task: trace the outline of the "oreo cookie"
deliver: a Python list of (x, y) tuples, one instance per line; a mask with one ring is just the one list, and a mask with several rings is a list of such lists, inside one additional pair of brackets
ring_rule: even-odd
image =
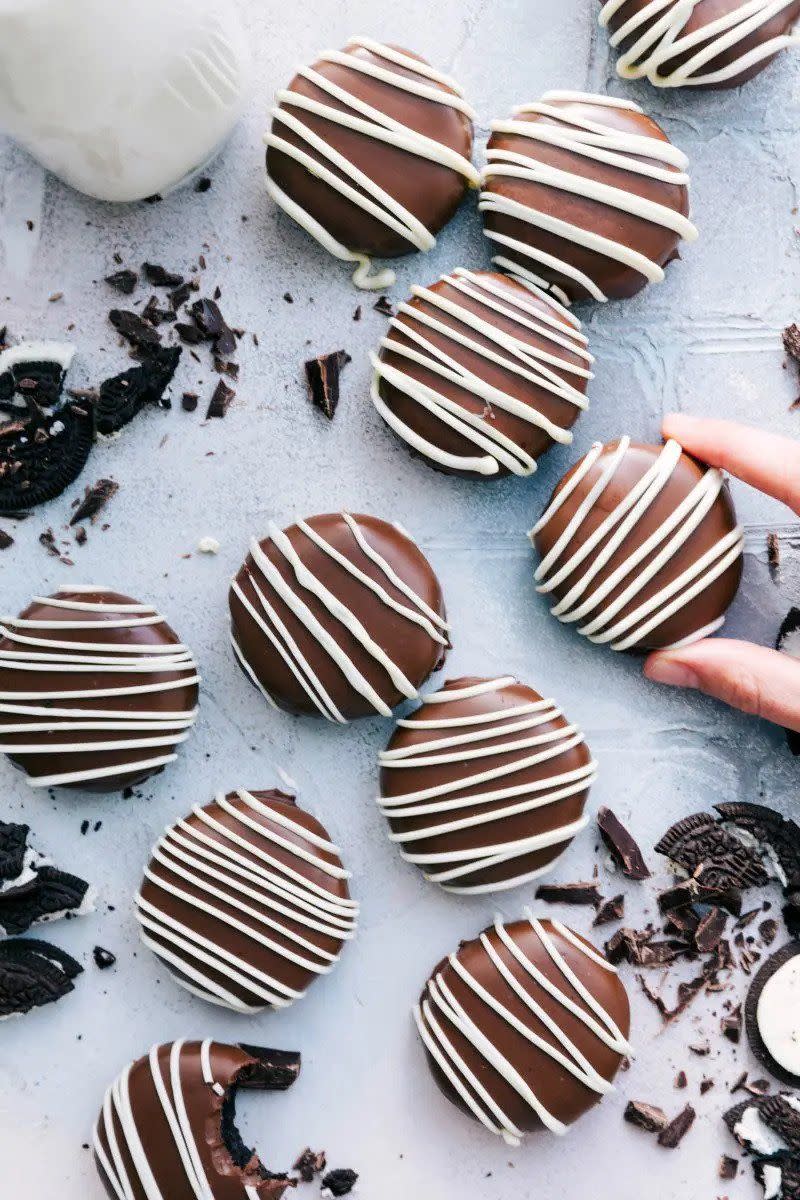
[(33, 939), (11, 939), (0, 942), (0, 1020), (22, 1015), (34, 1009), (56, 1001), (74, 990), (74, 981), (84, 970), (79, 963), (68, 954), (44, 941)]
[[(792, 607), (780, 627), (776, 640), (776, 649), (800, 661), (800, 608)], [(786, 733), (789, 750), (796, 756), (800, 756), (800, 733), (787, 729)]]
[(0, 424), (0, 514), (10, 514), (22, 509), (29, 509), (57, 497), (76, 480), (86, 465), (94, 439), (94, 425), (91, 411), (73, 402), (66, 402), (54, 414), (29, 415)]
[(0, 936), (18, 936), (35, 925), (63, 918), (80, 916), (94, 911), (95, 891), (87, 882), (76, 876), (60, 870), (29, 844), (29, 826), (0, 822)]
[(756, 842), (756, 851), (772, 865), (772, 874), (778, 877), (787, 895), (800, 890), (800, 826), (794, 821), (763, 805), (748, 803), (727, 803), (714, 806), (722, 820), (750, 842)]
[(0, 411), (13, 416), (51, 414), (55, 412), (61, 401), (65, 377), (74, 356), (74, 349), (67, 344), (52, 342), (31, 342), (0, 349)]
[(769, 876), (756, 846), (750, 845), (728, 829), (710, 813), (698, 812), (679, 821), (666, 832), (655, 846), (656, 852), (665, 856), (682, 872), (696, 879), (703, 887), (722, 892), (756, 886), (764, 886), (769, 880)]
[(789, 943), (766, 961), (754, 977), (748, 992), (744, 1011), (746, 1032), (751, 1049), (762, 1065), (781, 1082), (796, 1087), (800, 1087), (800, 940)]

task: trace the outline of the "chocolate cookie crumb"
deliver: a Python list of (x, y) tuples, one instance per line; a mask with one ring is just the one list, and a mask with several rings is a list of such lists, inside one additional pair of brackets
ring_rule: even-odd
[(116, 963), (116, 956), (111, 952), (99, 946), (95, 946), (93, 952), (93, 958), (97, 967), (102, 970), (108, 969)]
[(657, 1133), (665, 1129), (668, 1123), (668, 1118), (662, 1109), (644, 1102), (632, 1100), (627, 1103), (623, 1114), (624, 1120), (648, 1132)]
[(691, 1104), (687, 1104), (683, 1110), (671, 1121), (665, 1127), (658, 1135), (658, 1144), (665, 1148), (672, 1149), (677, 1148), (693, 1124), (696, 1114)]
[(97, 516), (119, 489), (119, 485), (116, 481), (106, 478), (101, 478), (91, 487), (86, 488), (83, 500), (78, 505), (70, 520), (69, 525), (74, 526), (83, 520), (89, 520), (93, 524)]
[(334, 1197), (341, 1197), (351, 1193), (358, 1178), (358, 1174), (354, 1170), (347, 1168), (339, 1168), (329, 1172), (322, 1178), (322, 1190)]

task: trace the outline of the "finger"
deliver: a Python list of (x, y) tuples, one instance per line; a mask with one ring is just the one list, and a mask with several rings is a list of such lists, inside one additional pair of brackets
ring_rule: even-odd
[(644, 667), (646, 676), (655, 682), (699, 690), (745, 712), (767, 719), (792, 730), (800, 731), (800, 661), (774, 650), (731, 639), (708, 639), (680, 649), (655, 652), (649, 656)]
[(726, 471), (761, 491), (781, 501), (800, 514), (800, 443), (738, 423), (674, 413), (663, 418), (662, 436), (675, 439), (683, 448), (703, 461)]

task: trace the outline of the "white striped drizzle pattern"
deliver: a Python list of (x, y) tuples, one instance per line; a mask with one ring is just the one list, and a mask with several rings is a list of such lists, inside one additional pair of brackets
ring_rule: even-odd
[[(651, 0), (636, 12), (624, 13), (629, 0), (607, 0), (600, 13), (599, 22), (605, 28), (620, 13), (624, 21), (609, 39), (613, 48), (633, 37), (635, 41), (617, 62), (617, 74), (626, 79), (646, 78), (656, 87), (709, 86), (728, 83), (788, 46), (800, 44), (800, 36), (782, 33), (735, 55), (733, 61), (714, 70), (703, 70), (717, 57), (734, 49), (793, 4), (796, 0), (743, 0), (729, 12), (689, 33), (683, 33), (701, 0)], [(664, 72), (667, 62), (688, 55), (687, 60)]]
[[(505, 179), (527, 181), (602, 203), (670, 230), (689, 242), (698, 237), (696, 227), (676, 210), (600, 180), (545, 164), (536, 157), (536, 143), (563, 149), (583, 158), (672, 185), (688, 187), (687, 157), (669, 142), (653, 137), (624, 131), (576, 115), (563, 105), (581, 103), (641, 113), (640, 107), (633, 102), (601, 95), (551, 90), (539, 102), (516, 107), (514, 115), (530, 114), (554, 119), (556, 126), (543, 121), (497, 120), (491, 124), (492, 133), (527, 138), (531, 148), (526, 154), (489, 147), (482, 183)], [(483, 190), (478, 205), (482, 212), (511, 218), (622, 263), (643, 275), (650, 282), (661, 282), (665, 276), (662, 266), (628, 245), (522, 203), (496, 191)], [(536, 266), (544, 266), (570, 279), (598, 302), (608, 299), (597, 282), (568, 262), (537, 249), (535, 245), (483, 227), (486, 237), (532, 261), (531, 269), (505, 256), (494, 257), (493, 262), (510, 273), (550, 290), (564, 302), (569, 302), (565, 293), (537, 273)]]
[[(724, 473), (709, 467), (688, 495), (648, 538), (636, 545), (636, 528), (666, 485), (681, 459), (682, 449), (673, 439), (666, 442), (652, 466), (582, 543), (570, 544), (614, 477), (632, 442), (626, 435), (608, 457), (597, 478), (556, 543), (541, 561), (535, 573), (538, 593), (549, 594), (583, 564), (588, 564), (563, 598), (550, 609), (564, 623), (582, 622), (577, 631), (594, 643), (610, 644), (613, 650), (621, 651), (633, 648), (670, 617), (688, 605), (726, 571), (743, 553), (744, 534), (738, 525), (668, 582), (650, 599), (638, 605), (628, 616), (620, 617), (620, 612), (640, 594), (654, 577), (675, 558), (709, 512), (724, 488)], [(544, 528), (590, 472), (604, 450), (603, 443), (595, 443), (530, 532), (531, 540)], [(601, 585), (593, 586), (595, 579), (617, 551), (633, 542), (623, 562)], [(724, 615), (670, 647), (688, 644), (712, 633), (724, 624)], [(613, 601), (607, 602), (609, 595), (627, 579), (628, 583)]]
[[(473, 413), (441, 392), (373, 353), (370, 357), (374, 373), (371, 390), (372, 402), (388, 425), (415, 450), (443, 467), (486, 475), (497, 474), (501, 466), (515, 475), (526, 476), (536, 471), (536, 461), (526, 450), (495, 427), (492, 410), (502, 410), (545, 431), (554, 442), (570, 444), (573, 434), (550, 420), (540, 409), (491, 385), (429, 340), (424, 331), (429, 329), (519, 377), (583, 411), (589, 406), (584, 394), (567, 376), (587, 382), (592, 376), (589, 366), (594, 360), (586, 349), (587, 341), (576, 318), (538, 286), (519, 279), (551, 312), (546, 312), (485, 275), (458, 267), (442, 281), (488, 309), (486, 318), (430, 289), (414, 285), (411, 295), (459, 322), (455, 329), (423, 309), (404, 302), (390, 323), (390, 328), (415, 344), (411, 348), (390, 335), (382, 339), (379, 346), (468, 391), (485, 405), (482, 413)], [(483, 452), (474, 457), (449, 453), (419, 435), (396, 415), (379, 394), (382, 380), (406, 395)], [(516, 322), (521, 332), (516, 336), (498, 328), (492, 318), (493, 312)], [(535, 347), (523, 334), (526, 330), (551, 343), (550, 348)], [(572, 364), (559, 353), (559, 347), (581, 358), (586, 365)], [(475, 337), (488, 339), (488, 348)]]
[[(168, 828), (152, 852), (161, 875), (148, 866), (144, 877), (152, 886), (196, 909), (202, 920), (210, 919), (219, 933), (213, 939), (200, 934), (196, 928), (176, 920), (138, 892), (135, 900), (142, 941), (165, 962), (185, 988), (206, 1000), (248, 1014), (287, 1006), (304, 995), (255, 965), (265, 951), (318, 976), (330, 972), (340, 956), (316, 945), (294, 925), (342, 943), (354, 938), (359, 905), (308, 879), (306, 864), (335, 880), (350, 879), (350, 872), (324, 859), (323, 853), (339, 857), (338, 847), (243, 789), (236, 790), (238, 805), (219, 792), (214, 803), (237, 822), (241, 830), (229, 829), (205, 808), (194, 806), (191, 813), (205, 829), (184, 820)], [(253, 942), (252, 958), (241, 959), (225, 947), (226, 928), (232, 928)], [(205, 968), (222, 975), (259, 1000), (251, 1005), (209, 975)], [(284, 864), (273, 852), (275, 846), (295, 857), (295, 866)], [(280, 834), (281, 827), (304, 840), (305, 847)], [(242, 913), (242, 919), (229, 915), (215, 900)], [(246, 810), (279, 827), (270, 829)], [(185, 884), (203, 893), (201, 899), (186, 890)]]
[[(131, 1101), (129, 1082), (131, 1071), (135, 1064), (131, 1063), (108, 1089), (105, 1095), (101, 1114), (93, 1133), (93, 1149), (117, 1200), (133, 1200), (142, 1189), (148, 1200), (171, 1200), (173, 1194), (165, 1195), (157, 1184)], [(147, 1060), (153, 1084), (183, 1169), (187, 1186), (196, 1200), (214, 1200), (215, 1195), (203, 1165), (197, 1139), (198, 1132), (205, 1140), (207, 1129), (195, 1130), (189, 1118), (184, 1092), (182, 1061), (185, 1038), (171, 1044), (169, 1058), (169, 1083), (165, 1083), (159, 1063), (159, 1045), (152, 1046)], [(225, 1088), (214, 1079), (211, 1063), (212, 1040), (207, 1038), (200, 1046), (200, 1057), (203, 1080), (220, 1097), (225, 1096)], [(133, 1164), (135, 1175), (133, 1179), (129, 1175), (115, 1131), (115, 1118), (119, 1124), (126, 1149)], [(258, 1200), (259, 1188), (242, 1184), (241, 1193), (243, 1200)], [(100, 1135), (102, 1131), (109, 1150), (107, 1154)]]
[[(499, 917), (494, 922), (494, 933), (527, 975), (524, 987), (500, 957), (486, 932), (479, 935), (482, 947), (497, 973), (500, 992), (519, 998), (556, 1041), (555, 1046), (514, 1015), (508, 1007), (470, 973), (455, 952), (447, 960), (458, 976), (477, 996), (537, 1050), (553, 1059), (580, 1083), (601, 1096), (614, 1090), (611, 1082), (602, 1076), (538, 1001), (543, 992), (560, 1003), (565, 1011), (578, 1018), (598, 1041), (622, 1056), (632, 1052), (622, 1031), (571, 968), (540, 920), (527, 907), (524, 913), (543, 950), (563, 977), (563, 985), (556, 986), (523, 951)], [(524, 1099), (547, 1130), (562, 1136), (568, 1129), (548, 1109), (517, 1068), (486, 1035), (458, 1001), (440, 971), (428, 981), (422, 1001), (414, 1010), (414, 1018), (423, 1044), (469, 1110), (488, 1129), (515, 1147), (524, 1135), (493, 1098), (487, 1070), (480, 1079), (459, 1054), (448, 1036), (449, 1027), (462, 1035), (493, 1070)], [(616, 975), (616, 969), (599, 953), (587, 945), (560, 921), (552, 920), (553, 929), (597, 967)]]
[[(271, 113), (273, 124), (282, 124), (302, 141), (308, 149), (301, 149), (272, 129), (264, 137), (265, 145), (284, 153), (356, 206), (407, 240), (410, 248), (428, 251), (435, 245), (435, 237), (411, 212), (288, 109), (298, 109), (421, 158), (446, 166), (463, 176), (472, 187), (478, 188), (480, 176), (470, 161), (456, 151), (389, 116), (328, 79), (312, 68), (300, 67), (297, 73), (343, 106), (344, 110), (286, 89), (278, 91)], [(456, 82), (433, 68), (391, 47), (364, 37), (350, 38), (349, 47), (365, 49), (382, 60), (385, 66), (347, 51), (327, 51), (320, 55), (320, 62), (333, 63), (392, 86), (422, 100), (454, 108), (472, 122), (474, 115)], [(335, 258), (358, 264), (352, 280), (360, 288), (383, 289), (395, 283), (395, 274), (390, 268), (370, 275), (371, 258), (338, 242), (315, 218), (282, 190), (267, 174), (266, 185), (270, 197)], [(416, 80), (391, 67), (395, 66), (416, 74)]]
[[(316, 618), (300, 593), (305, 588), (322, 603), (333, 620), (345, 628), (383, 669), (401, 694), (411, 700), (418, 696), (417, 690), (387, 653), (372, 637), (354, 613), (306, 567), (286, 534), (273, 522), (269, 522), (268, 531), (272, 543), (290, 565), (296, 578), (297, 586), (290, 586), (264, 552), (258, 540), (251, 539), (250, 550), (254, 569), (250, 573), (250, 581), (256, 593), (257, 603), (251, 603), (234, 577), (231, 589), (300, 685), (321, 716), (338, 723), (347, 723), (312, 665), (305, 656), (266, 595), (266, 588), (258, 582), (257, 573), (289, 608), (306, 629), (321, 653), (330, 657), (356, 692), (367, 699), (378, 715), (391, 716), (391, 708), (372, 686), (332, 635)], [(445, 649), (448, 645), (446, 621), (427, 605), (370, 544), (353, 516), (343, 511), (341, 515), (352, 535), (355, 550), (366, 556), (383, 574), (390, 585), (401, 592), (411, 606), (394, 599), (386, 589), (363, 571), (348, 557), (331, 545), (306, 520), (297, 520), (296, 525), (314, 544), (395, 612), (419, 627)], [(269, 702), (275, 703), (259, 680), (231, 630), (231, 641), (235, 655), (248, 675)]]
[[(564, 715), (552, 700), (544, 699), (490, 712), (457, 717), (437, 716), (447, 705), (470, 697), (499, 691), (518, 682), (512, 677), (504, 677), (457, 689), (451, 688), (426, 696), (422, 707), (410, 718), (397, 721), (402, 729), (443, 731), (427, 743), (380, 752), (379, 763), (382, 770), (423, 769), (476, 759), (475, 773), (399, 796), (378, 798), (378, 805), (387, 819), (431, 817), (430, 826), (388, 835), (405, 860), (423, 868), (427, 879), (454, 893), (481, 894), (516, 887), (543, 874), (553, 864), (498, 882), (460, 884), (460, 879), (571, 840), (589, 822), (588, 814), (550, 831), (511, 842), (494, 842), (472, 849), (424, 853), (414, 850), (414, 842), (486, 824), (495, 835), (505, 818), (539, 809), (589, 788), (597, 776), (595, 760), (570, 771), (560, 771), (556, 763), (562, 755), (585, 743), (581, 730), (574, 724), (538, 735), (534, 730)], [(502, 779), (546, 762), (554, 762), (552, 776), (503, 788)], [(532, 754), (511, 763), (493, 766), (484, 761), (529, 748)], [(510, 802), (504, 809), (480, 809), (506, 799)], [(465, 796), (461, 793), (485, 784), (485, 791)], [(459, 815), (464, 809), (475, 810), (465, 817)], [(510, 737), (521, 732), (522, 738)]]
[[(187, 739), (198, 709), (169, 713), (154, 708), (128, 709), (99, 707), (99, 703), (125, 697), (142, 697), (192, 687), (200, 682), (196, 661), (187, 646), (180, 643), (142, 645), (120, 641), (79, 642), (68, 638), (71, 632), (130, 630), (167, 624), (151, 605), (110, 601), (95, 602), (63, 597), (60, 593), (103, 594), (108, 590), (92, 585), (64, 585), (54, 597), (34, 597), (32, 604), (64, 609), (64, 618), (48, 621), (7, 616), (0, 617), (0, 636), (20, 649), (0, 649), (0, 671), (19, 671), (33, 682), (39, 672), (51, 676), (88, 674), (95, 680), (91, 687), (26, 690), (24, 682), (19, 689), (0, 692), (0, 734), (17, 736), (18, 740), (2, 742), (0, 750), (10, 755), (98, 754), (104, 751), (132, 751), (131, 764), (105, 766), (27, 777), (31, 786), (38, 788), (92, 781), (157, 769), (176, 759), (174, 748)], [(75, 734), (98, 731), (109, 736), (97, 741), (65, 740), (27, 741), (25, 736), (34, 733)], [(104, 686), (104, 676), (131, 675), (131, 685)], [(135, 753), (145, 748), (160, 749), (155, 756), (142, 760)], [(98, 707), (69, 706), (69, 700), (97, 701)], [(158, 680), (159, 675), (179, 674), (178, 680)], [(148, 676), (148, 683), (135, 684), (135, 676)], [(69, 619), (75, 613), (88, 614), (88, 619)]]

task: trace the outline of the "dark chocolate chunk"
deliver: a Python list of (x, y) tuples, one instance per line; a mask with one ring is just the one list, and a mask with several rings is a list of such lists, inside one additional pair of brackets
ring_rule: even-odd
[(122, 269), (105, 277), (105, 282), (122, 294), (129, 295), (133, 293), (138, 281), (138, 277), (137, 273), (129, 269)]
[(198, 393), (189, 392), (183, 392), (181, 402), (183, 410), (187, 412), (195, 412), (198, 406), (199, 398)]
[(668, 1118), (662, 1109), (644, 1102), (631, 1100), (627, 1104), (623, 1114), (624, 1120), (648, 1132), (657, 1133), (664, 1129), (668, 1123)]
[(785, 351), (791, 358), (800, 364), (800, 327), (794, 323), (785, 328), (782, 335), (782, 339)]
[(93, 958), (97, 967), (102, 970), (108, 969), (116, 963), (116, 956), (111, 952), (99, 946), (95, 946), (93, 952)]
[(174, 312), (177, 312), (188, 300), (192, 292), (192, 288), (190, 282), (184, 282), (169, 293), (169, 301)]
[(741, 1005), (737, 1004), (731, 1011), (723, 1016), (720, 1023), (721, 1027), (721, 1031), (728, 1040), (736, 1044), (740, 1041), (742, 1022), (742, 1012)]
[(628, 928), (622, 928), (605, 944), (605, 952), (611, 963), (615, 965), (623, 961), (642, 967), (655, 967), (669, 965), (682, 955), (689, 953), (689, 946), (674, 940), (654, 940), (654, 931), (650, 930), (639, 931)]
[(5, 550), (10, 548), (14, 543), (14, 538), (6, 531), (0, 528), (0, 550)]
[(620, 894), (602, 902), (597, 909), (593, 922), (593, 926), (598, 926), (624, 919), (625, 905), (624, 895)]
[(208, 299), (199, 299), (191, 305), (191, 312), (197, 326), (206, 338), (214, 342), (214, 351), (221, 356), (229, 356), (235, 352), (237, 343), (234, 333), (226, 323), (216, 302)]
[(234, 390), (227, 385), (221, 378), (217, 384), (209, 404), (206, 414), (206, 419), (215, 418), (224, 418), (227, 412), (229, 406), (236, 394)]
[(774, 532), (769, 532), (766, 537), (767, 547), (767, 560), (770, 571), (773, 576), (778, 572), (780, 565), (780, 543), (778, 534)]
[(183, 284), (183, 276), (177, 273), (169, 271), (159, 264), (143, 263), (142, 266), (143, 273), (150, 284), (157, 287), (166, 287), (173, 288)]
[(334, 1197), (340, 1197), (350, 1194), (355, 1186), (358, 1176), (354, 1170), (347, 1168), (338, 1168), (327, 1173), (322, 1180), (322, 1190)]
[(685, 1089), (688, 1084), (688, 1079), (685, 1071), (681, 1070), (676, 1076), (674, 1082), (675, 1089)]
[(305, 1183), (311, 1183), (315, 1176), (322, 1173), (325, 1169), (327, 1164), (325, 1151), (313, 1151), (310, 1147), (306, 1147), (297, 1158), (293, 1165), (293, 1170), (298, 1172), (301, 1180)]
[(640, 848), (629, 832), (622, 824), (612, 810), (604, 806), (598, 810), (597, 823), (603, 840), (614, 860), (628, 878), (642, 880), (650, 877), (650, 873), (645, 863)]
[(388, 296), (382, 295), (377, 300), (373, 306), (374, 310), (388, 317), (393, 317), (395, 312)]
[(697, 1056), (704, 1057), (710, 1054), (710, 1044), (707, 1040), (701, 1042), (688, 1044), (688, 1049)]
[(200, 193), (204, 193), (210, 189), (212, 185), (212, 181), (210, 177), (206, 176), (202, 176), (196, 180), (194, 188), (195, 192)]
[(176, 315), (172, 308), (167, 309), (160, 306), (157, 295), (153, 294), (149, 299), (142, 310), (142, 317), (156, 328), (163, 323), (170, 323), (176, 321)]
[(702, 954), (707, 954), (714, 950), (719, 943), (726, 927), (727, 917), (724, 911), (718, 907), (711, 907), (701, 919), (694, 935), (694, 943), (698, 951)]
[(109, 478), (101, 478), (91, 487), (86, 488), (83, 500), (79, 504), (68, 523), (73, 526), (84, 520), (88, 520), (94, 523), (96, 517), (119, 489), (119, 484)]
[(762, 941), (766, 946), (770, 946), (774, 941), (778, 931), (778, 922), (772, 918), (768, 918), (761, 922), (758, 927), (758, 931)]
[(153, 326), (140, 315), (130, 310), (113, 309), (108, 313), (109, 320), (119, 334), (137, 348), (158, 346), (161, 341), (161, 336)]
[(672, 1149), (677, 1148), (691, 1127), (694, 1122), (696, 1114), (694, 1108), (688, 1103), (683, 1110), (674, 1118), (667, 1125), (658, 1135), (658, 1144), (665, 1148)]
[(54, 920), (67, 915), (79, 915), (83, 912), (90, 886), (78, 877), (65, 873), (50, 865), (43, 865), (37, 869), (35, 878), (29, 886), (10, 891), (0, 892), (0, 933), (10, 937), (24, 933), (34, 925)]
[(727, 1180), (732, 1180), (736, 1178), (738, 1172), (739, 1160), (727, 1155), (723, 1155), (720, 1160), (718, 1172), (720, 1179)]
[(178, 322), (175, 325), (175, 329), (178, 335), (183, 342), (189, 345), (198, 345), (207, 340), (205, 335), (194, 323)]
[(540, 885), (536, 890), (535, 897), (548, 903), (561, 903), (571, 905), (589, 905), (597, 907), (602, 901), (597, 880), (568, 883), (553, 883)]
[(704, 1095), (714, 1087), (714, 1080), (708, 1077), (704, 1077), (701, 1081), (699, 1087), (700, 1094)]
[(344, 349), (306, 361), (305, 371), (312, 401), (324, 414), (331, 421), (338, 407), (340, 392), (340, 375), (342, 369), (351, 359)]
[[(782, 1082), (794, 1087), (800, 1086), (800, 1076), (792, 1074), (773, 1058), (762, 1038), (758, 1020), (758, 1004), (765, 986), (776, 972), (788, 962), (800, 955), (800, 941), (791, 941), (766, 960), (754, 977), (747, 993), (744, 1014), (744, 1023), (750, 1047), (758, 1061), (776, 1078)], [(800, 1031), (800, 1017), (795, 1025)]]
[(37, 1007), (56, 1001), (74, 989), (73, 981), (84, 970), (70, 955), (44, 941), (24, 938), (0, 941), (0, 1018), (24, 1014)]
[(99, 399), (96, 408), (97, 431), (105, 435), (117, 432), (132, 420), (145, 405), (162, 403), (165, 391), (173, 377), (182, 353), (180, 347), (154, 347), (141, 364), (107, 380), (100, 386)]

